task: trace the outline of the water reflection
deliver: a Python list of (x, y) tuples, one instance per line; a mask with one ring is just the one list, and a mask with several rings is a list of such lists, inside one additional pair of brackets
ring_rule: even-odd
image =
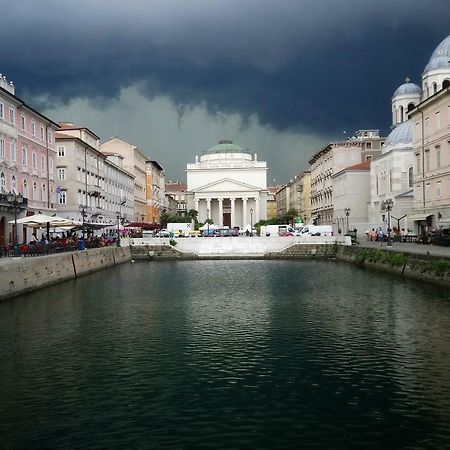
[(381, 274), (373, 274), (345, 265), (320, 261), (195, 261), (130, 264), (95, 274), (0, 304), (0, 374), (1, 378), (0, 431), (4, 448), (184, 448), (237, 448), (286, 449), (295, 447), (344, 449), (363, 448), (444, 448), (450, 445), (450, 362), (449, 353), (450, 305), (447, 291)]

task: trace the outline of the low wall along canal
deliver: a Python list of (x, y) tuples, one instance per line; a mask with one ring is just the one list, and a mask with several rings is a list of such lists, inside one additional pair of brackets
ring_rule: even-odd
[[(450, 258), (427, 255), (418, 255), (390, 249), (379, 249), (337, 244), (336, 242), (291, 242), (283, 239), (277, 243), (273, 239), (263, 240), (259, 238), (241, 239), (225, 239), (179, 240), (175, 246), (167, 242), (142, 243), (121, 247), (109, 247), (35, 257), (7, 258), (0, 260), (0, 299), (12, 297), (78, 277), (133, 260), (182, 259), (286, 259), (319, 258), (334, 259), (372, 270), (380, 270), (406, 278), (414, 279), (450, 288)], [(233, 248), (226, 248), (226, 240), (233, 244)], [(213, 244), (218, 245), (216, 253)]]
[(26, 257), (2, 259), (0, 266), (0, 299), (12, 297), (64, 281), (72, 279), (131, 260), (130, 247), (106, 247), (76, 252), (54, 254), (36, 257)]

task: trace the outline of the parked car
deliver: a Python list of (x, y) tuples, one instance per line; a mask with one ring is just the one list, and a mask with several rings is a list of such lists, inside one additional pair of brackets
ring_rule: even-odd
[(166, 229), (161, 229), (157, 234), (156, 232), (155, 237), (161, 237), (166, 238), (171, 237), (171, 233)]

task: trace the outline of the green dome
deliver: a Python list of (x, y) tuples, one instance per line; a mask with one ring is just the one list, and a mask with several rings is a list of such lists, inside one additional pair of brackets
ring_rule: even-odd
[(240, 147), (236, 145), (230, 140), (220, 140), (218, 144), (203, 152), (203, 154), (207, 154), (230, 153), (245, 153), (252, 154), (247, 150), (245, 150)]

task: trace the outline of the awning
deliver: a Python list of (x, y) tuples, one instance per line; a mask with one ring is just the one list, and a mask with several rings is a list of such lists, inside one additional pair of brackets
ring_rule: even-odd
[(426, 213), (422, 213), (420, 214), (415, 214), (409, 215), (406, 217), (410, 220), (419, 221), (424, 221), (429, 217), (435, 215), (433, 214)]

